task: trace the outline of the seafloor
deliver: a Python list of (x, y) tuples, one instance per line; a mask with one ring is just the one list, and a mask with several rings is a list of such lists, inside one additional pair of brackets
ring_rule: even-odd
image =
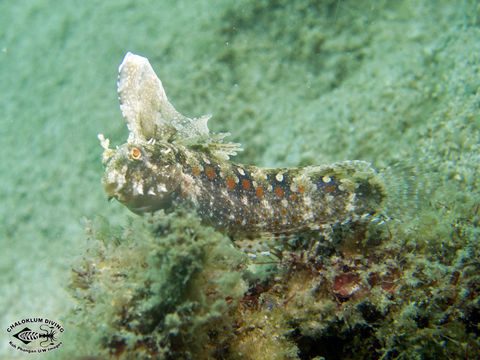
[[(298, 1), (283, 0), (211, 1), (76, 1), (21, 0), (0, 2), (0, 128), (3, 153), (0, 164), (1, 328), (23, 317), (46, 317), (63, 322), (65, 329), (62, 347), (49, 355), (58, 358), (82, 355), (125, 358), (312, 359), (468, 359), (480, 357), (480, 287), (479, 190), (478, 177), (480, 137), (480, 5), (478, 1), (352, 0)], [(317, 260), (299, 258), (294, 250), (282, 259), (275, 275), (262, 274), (262, 279), (224, 236), (199, 223), (192, 214), (181, 213), (142, 221), (117, 202), (108, 202), (100, 182), (103, 171), (97, 133), (105, 133), (116, 145), (124, 142), (128, 133), (119, 111), (116, 90), (117, 68), (127, 50), (148, 57), (177, 110), (190, 117), (212, 113), (211, 130), (228, 132), (246, 149), (235, 160), (263, 166), (299, 166), (351, 159), (368, 160), (381, 171), (392, 194), (384, 214), (390, 218), (382, 236), (357, 248), (350, 243)], [(7, 333), (2, 329), (0, 358), (37, 357), (18, 353), (8, 345)], [(199, 242), (182, 242), (179, 257), (172, 252), (181, 233), (195, 231)], [(94, 264), (97, 272), (87, 273), (86, 268)], [(177, 294), (178, 284), (189, 285)], [(111, 281), (110, 275), (128, 279)]]

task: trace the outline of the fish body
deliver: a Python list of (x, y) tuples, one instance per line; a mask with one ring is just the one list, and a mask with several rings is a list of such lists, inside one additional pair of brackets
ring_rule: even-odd
[(233, 162), (228, 158), (240, 150), (239, 144), (224, 143), (223, 138), (228, 134), (210, 134), (206, 125), (208, 118), (190, 119), (178, 113), (168, 101), (160, 81), (145, 58), (128, 53), (120, 67), (119, 88), (121, 107), (130, 131), (127, 143), (114, 150), (109, 148), (109, 142), (101, 134), (99, 137), (105, 150), (104, 154), (105, 174), (102, 181), (107, 194), (115, 198), (134, 212), (139, 214), (163, 209), (170, 212), (178, 203), (193, 206), (205, 222), (234, 237), (255, 237), (293, 235), (335, 224), (363, 220), (377, 213), (385, 197), (384, 187), (377, 173), (366, 161), (348, 161), (326, 165), (295, 168), (264, 168)]

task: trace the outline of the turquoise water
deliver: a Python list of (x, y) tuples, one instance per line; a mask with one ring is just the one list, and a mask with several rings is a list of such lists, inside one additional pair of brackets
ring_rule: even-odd
[[(128, 133), (119, 111), (116, 90), (117, 68), (127, 50), (148, 57), (164, 85), (170, 100), (180, 112), (191, 117), (212, 113), (211, 130), (228, 132), (246, 149), (235, 160), (263, 166), (299, 166), (351, 159), (368, 160), (379, 170), (391, 168), (387, 181), (394, 191), (408, 184), (415, 191), (393, 203), (397, 219), (391, 247), (406, 264), (400, 279), (415, 279), (405, 285), (405, 297), (398, 295), (398, 316), (406, 321), (399, 330), (421, 342), (423, 329), (436, 329), (433, 342), (446, 349), (440, 356), (464, 357), (478, 354), (478, 277), (478, 183), (480, 108), (479, 76), (480, 66), (480, 4), (476, 1), (374, 1), (181, 1), (104, 1), (100, 3), (70, 1), (0, 1), (0, 124), (3, 154), (0, 166), (0, 240), (3, 246), (0, 276), (2, 289), (0, 322), (3, 328), (20, 318), (41, 316), (61, 321), (75, 304), (67, 288), (73, 263), (85, 253), (85, 219), (101, 215), (114, 224), (124, 224), (130, 214), (119, 203), (108, 203), (100, 182), (103, 172), (97, 132), (107, 135), (115, 146), (123, 143)], [(1, 336), (0, 353), (5, 357), (20, 357)], [(418, 317), (429, 319), (420, 327)], [(418, 357), (427, 350), (418, 348)], [(426, 304), (419, 310), (413, 304)], [(386, 348), (394, 344), (376, 344)]]

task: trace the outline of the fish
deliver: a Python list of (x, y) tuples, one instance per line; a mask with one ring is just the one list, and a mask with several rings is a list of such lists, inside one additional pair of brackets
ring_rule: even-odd
[(234, 162), (230, 159), (243, 149), (240, 144), (224, 141), (230, 133), (211, 133), (207, 125), (210, 115), (194, 118), (189, 118), (179, 113), (169, 101), (162, 84), (147, 58), (128, 52), (119, 67), (118, 90), (121, 111), (129, 131), (127, 143), (110, 149), (110, 141), (101, 134), (97, 136), (104, 150), (102, 159), (105, 170), (102, 180), (103, 187), (108, 196), (115, 199), (137, 214), (152, 213), (159, 210), (170, 212), (180, 205), (194, 208), (205, 223), (234, 238), (251, 238), (293, 236), (338, 224), (369, 221), (379, 212), (386, 197), (385, 186), (381, 177), (369, 162), (359, 160), (338, 162), (330, 164), (292, 168), (266, 168)]

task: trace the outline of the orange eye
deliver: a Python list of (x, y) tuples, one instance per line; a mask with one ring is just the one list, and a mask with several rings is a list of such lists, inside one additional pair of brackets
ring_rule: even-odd
[(136, 160), (140, 159), (142, 155), (140, 150), (139, 149), (134, 147), (134, 148), (131, 149), (131, 155), (134, 160)]

